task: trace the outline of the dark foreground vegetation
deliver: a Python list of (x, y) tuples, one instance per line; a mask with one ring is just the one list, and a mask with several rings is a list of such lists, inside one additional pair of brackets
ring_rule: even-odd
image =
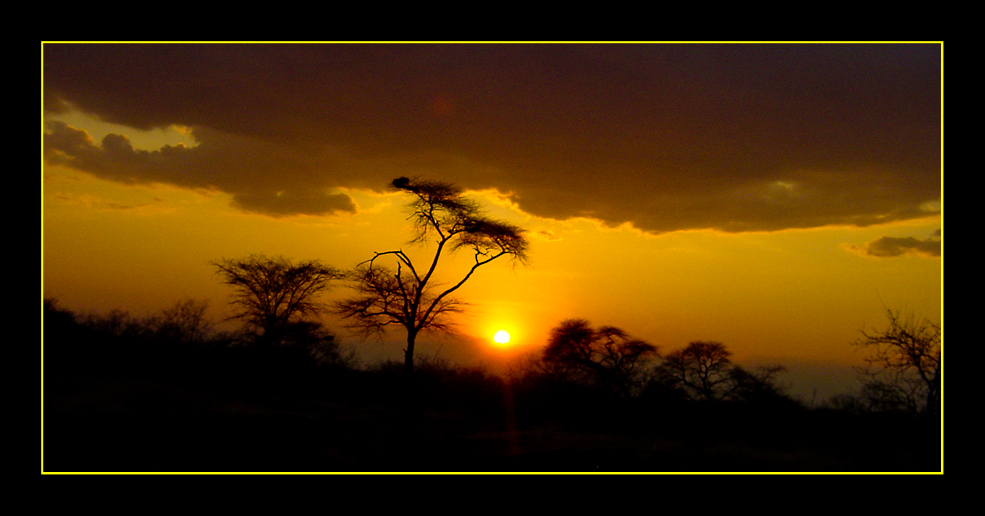
[(549, 374), (531, 367), (505, 379), (480, 369), (450, 365), (437, 359), (418, 361), (412, 380), (406, 379), (402, 362), (357, 368), (325, 329), (311, 322), (287, 328), (276, 347), (250, 335), (213, 333), (202, 315), (203, 307), (188, 301), (156, 317), (137, 320), (124, 313), (83, 317), (46, 302), (43, 341), (43, 470), (49, 472), (935, 472), (941, 469), (939, 419), (899, 412), (868, 412), (850, 404), (811, 409), (771, 389), (725, 399), (695, 399), (668, 381), (651, 381), (630, 392), (623, 388), (605, 388), (568, 374)]

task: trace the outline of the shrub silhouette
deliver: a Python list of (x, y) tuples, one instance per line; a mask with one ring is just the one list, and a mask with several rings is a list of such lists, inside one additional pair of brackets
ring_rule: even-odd
[(290, 322), (282, 327), (278, 346), (255, 343), (264, 337), (250, 330), (239, 334), (218, 333), (206, 315), (207, 303), (186, 298), (157, 313), (139, 318), (124, 310), (114, 309), (102, 314), (92, 313), (78, 315), (60, 307), (54, 299), (44, 302), (44, 368), (49, 375), (91, 376), (142, 381), (178, 382), (225, 390), (247, 389), (253, 392), (275, 389), (281, 392), (292, 390), (300, 393), (316, 384), (317, 378), (354, 369), (358, 362), (354, 350), (344, 350), (333, 334), (320, 323), (309, 321)]

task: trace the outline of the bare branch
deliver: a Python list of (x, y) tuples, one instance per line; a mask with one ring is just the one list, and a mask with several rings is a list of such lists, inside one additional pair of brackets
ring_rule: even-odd
[(939, 325), (911, 316), (904, 316), (898, 312), (888, 311), (889, 327), (882, 331), (862, 330), (862, 338), (853, 344), (869, 351), (869, 355), (864, 358), (865, 365), (856, 369), (863, 386), (863, 391), (872, 408), (881, 410), (901, 409), (913, 412), (939, 413), (941, 382), (941, 330)]

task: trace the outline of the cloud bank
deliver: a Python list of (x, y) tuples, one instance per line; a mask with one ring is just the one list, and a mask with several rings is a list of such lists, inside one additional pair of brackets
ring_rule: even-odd
[(588, 215), (614, 226), (627, 222), (652, 233), (689, 229), (765, 231), (839, 224), (863, 226), (934, 215), (926, 207), (940, 199), (940, 47), (936, 45), (716, 45), (623, 44), (600, 45), (424, 44), (126, 45), (49, 44), (44, 47), (44, 103), (48, 116), (76, 109), (107, 121), (143, 130), (175, 124), (190, 127), (198, 146), (168, 146), (156, 151), (135, 150), (123, 135), (111, 135), (96, 143), (81, 130), (55, 122), (48, 125), (44, 142), (46, 162), (65, 164), (113, 181), (156, 182), (230, 192), (238, 209), (273, 215), (353, 213), (356, 204), (336, 188), (381, 189), (396, 176), (421, 176), (456, 182), (465, 188), (513, 192), (513, 201), (530, 214), (559, 219)]

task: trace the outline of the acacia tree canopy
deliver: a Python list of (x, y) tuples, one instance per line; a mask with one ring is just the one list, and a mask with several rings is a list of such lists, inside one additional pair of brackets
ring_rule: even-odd
[(295, 263), (283, 257), (268, 257), (259, 253), (240, 259), (226, 259), (213, 263), (224, 283), (233, 287), (234, 291), (231, 302), (237, 310), (233, 317), (243, 320), (261, 333), (265, 341), (272, 344), (278, 344), (288, 325), (299, 322), (323, 312), (327, 307), (318, 300), (318, 295), (328, 289), (332, 281), (343, 277), (342, 272), (317, 260), (302, 261)]

